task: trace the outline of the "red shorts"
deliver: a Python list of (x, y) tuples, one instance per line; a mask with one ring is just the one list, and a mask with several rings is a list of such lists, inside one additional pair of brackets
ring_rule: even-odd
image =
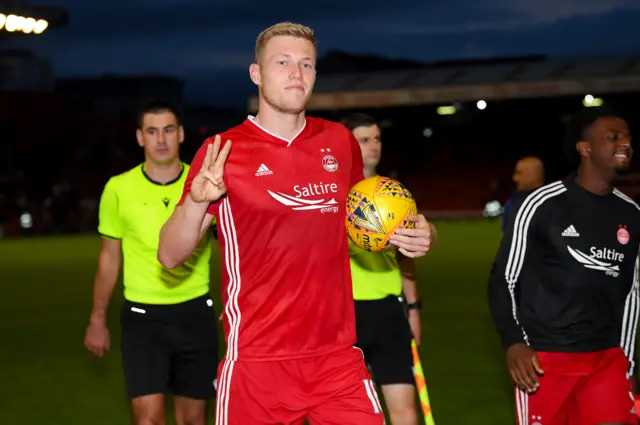
[(571, 353), (537, 352), (544, 374), (538, 377), (540, 385), (538, 390), (532, 395), (516, 388), (516, 413), (518, 425), (594, 425), (606, 423), (638, 424), (638, 418), (635, 413), (631, 382), (627, 376), (629, 362), (621, 348), (611, 349), (589, 353)]
[(349, 348), (326, 356), (303, 359), (280, 361), (263, 361), (257, 362), (224, 360), (219, 367), (216, 418), (216, 425), (303, 425), (306, 418), (311, 424), (334, 425), (384, 425), (384, 416), (376, 391), (364, 361), (363, 353), (358, 348)]

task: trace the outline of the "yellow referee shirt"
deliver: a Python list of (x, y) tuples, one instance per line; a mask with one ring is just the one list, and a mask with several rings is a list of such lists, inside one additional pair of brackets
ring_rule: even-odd
[(113, 177), (105, 185), (100, 201), (98, 231), (105, 238), (122, 240), (124, 297), (131, 302), (151, 304), (175, 304), (199, 297), (209, 292), (212, 235), (209, 231), (202, 239), (192, 255), (182, 266), (174, 269), (165, 269), (157, 259), (160, 230), (172, 213), (182, 194), (184, 183), (190, 167), (183, 163), (181, 174), (173, 181), (163, 184), (155, 183), (146, 176), (142, 164), (132, 169)]
[(349, 247), (353, 289), (353, 295), (355, 300), (376, 300), (385, 298), (391, 295), (396, 296), (400, 296), (402, 292), (402, 280), (401, 273), (396, 258), (396, 250), (393, 249), (380, 253), (366, 251), (358, 247), (349, 239)]

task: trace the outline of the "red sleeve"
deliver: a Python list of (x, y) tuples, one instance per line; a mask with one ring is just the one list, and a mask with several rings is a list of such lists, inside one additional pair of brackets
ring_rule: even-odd
[[(177, 205), (179, 206), (183, 204), (187, 196), (190, 192), (191, 186), (194, 178), (199, 172), (202, 166), (208, 145), (213, 144), (213, 138), (208, 138), (203, 144), (196, 153), (190, 165), (190, 168), (184, 184), (182, 196)], [(211, 203), (207, 210), (208, 214), (216, 215), (218, 202)]]
[(363, 170), (363, 161), (361, 149), (359, 144), (357, 140), (349, 130), (352, 157), (350, 186), (353, 187), (355, 184), (364, 179)]

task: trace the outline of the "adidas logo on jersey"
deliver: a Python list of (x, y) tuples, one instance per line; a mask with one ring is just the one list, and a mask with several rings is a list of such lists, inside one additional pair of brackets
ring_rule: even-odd
[(265, 164), (261, 164), (259, 168), (257, 170), (255, 174), (255, 176), (261, 176), (272, 175), (273, 173)]
[(579, 237), (580, 235), (576, 230), (574, 226), (572, 225), (571, 225), (563, 231), (561, 235), (565, 237)]

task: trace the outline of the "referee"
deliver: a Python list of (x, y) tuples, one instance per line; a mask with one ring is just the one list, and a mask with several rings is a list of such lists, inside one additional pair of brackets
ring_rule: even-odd
[(145, 161), (134, 168), (111, 178), (104, 188), (100, 201), (98, 230), (102, 237), (102, 244), (94, 286), (93, 306), (84, 342), (87, 349), (101, 358), (110, 347), (110, 336), (106, 323), (107, 310), (123, 258), (124, 303), (120, 319), (122, 330), (122, 360), (128, 396), (131, 401), (135, 425), (165, 424), (164, 394), (174, 395), (176, 425), (205, 425), (208, 401), (215, 396), (218, 348), (217, 322), (209, 294), (212, 231), (207, 235), (183, 266), (170, 270), (163, 268), (157, 259), (160, 228), (170, 216), (180, 198), (189, 167), (180, 161), (179, 148), (184, 139), (184, 131), (176, 111), (171, 105), (159, 102), (147, 105), (138, 115), (137, 143), (144, 149)]
[[(351, 269), (356, 313), (357, 346), (363, 350), (366, 361), (376, 382), (380, 386), (392, 425), (418, 425), (411, 345), (412, 334), (419, 345), (421, 336), (420, 303), (418, 296), (413, 259), (404, 256), (395, 250), (391, 250), (381, 253), (374, 253), (362, 250), (349, 241)], [(362, 151), (365, 178), (376, 176), (376, 169), (381, 157), (381, 129), (373, 117), (362, 113), (356, 113), (346, 117), (342, 122), (353, 134), (358, 141)], [(408, 322), (401, 296), (403, 292), (407, 302)]]

